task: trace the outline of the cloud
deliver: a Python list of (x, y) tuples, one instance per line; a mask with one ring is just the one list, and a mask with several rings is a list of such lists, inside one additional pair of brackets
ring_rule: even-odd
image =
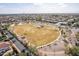
[[(17, 4), (15, 5), (13, 4), (11, 5), (9, 4), (10, 6), (0, 5), (0, 13), (70, 13), (70, 12), (78, 12), (79, 8), (78, 8), (78, 10), (76, 11), (76, 8), (73, 8), (73, 6), (71, 6), (65, 3), (31, 3), (31, 4), (20, 4), (18, 5)], [(75, 6), (74, 4), (73, 5)], [(12, 6), (12, 7), (11, 7)], [(77, 6), (76, 6), (77, 7)], [(75, 10), (75, 11), (74, 11)]]
[(44, 5), (44, 3), (33, 3), (33, 5), (38, 6)]
[(63, 3), (52, 3), (54, 4), (50, 3), (35, 3), (33, 4), (32, 13), (34, 11), (36, 13), (56, 13), (65, 12), (65, 10), (67, 7), (67, 5)]
[(67, 4), (63, 3), (58, 3), (57, 5), (61, 7), (67, 7)]
[(40, 7), (44, 6), (48, 6), (51, 7), (49, 6), (56, 7), (67, 7), (67, 4), (63, 3), (33, 3), (34, 6), (40, 6)]

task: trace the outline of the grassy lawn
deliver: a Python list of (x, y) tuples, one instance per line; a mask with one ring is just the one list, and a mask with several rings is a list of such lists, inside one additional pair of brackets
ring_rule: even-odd
[(28, 39), (29, 43), (35, 45), (36, 47), (39, 46), (47, 44), (57, 39), (60, 33), (59, 31), (54, 28), (49, 26), (37, 27), (36, 24), (21, 24), (23, 25), (18, 25), (13, 27), (13, 31), (17, 36), (17, 34), (25, 37)]

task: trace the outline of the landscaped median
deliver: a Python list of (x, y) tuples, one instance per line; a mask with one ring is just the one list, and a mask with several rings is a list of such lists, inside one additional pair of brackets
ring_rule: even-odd
[(36, 46), (34, 47), (38, 48), (49, 45), (50, 44), (51, 44), (57, 40), (58, 40), (61, 35), (61, 33), (59, 29), (57, 27), (53, 26), (49, 26), (45, 25), (41, 26), (37, 26), (38, 24), (29, 23), (31, 24), (27, 23), (25, 24), (24, 24), (13, 26), (13, 27), (12, 31), (17, 35), (22, 36), (26, 38), (27, 38), (28, 41), (31, 46)]

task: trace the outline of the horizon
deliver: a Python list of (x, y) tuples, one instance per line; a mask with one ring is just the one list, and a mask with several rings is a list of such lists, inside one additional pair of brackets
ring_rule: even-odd
[[(79, 14), (79, 13), (2, 13), (3, 14)], [(0, 14), (1, 14), (1, 13), (0, 13)]]

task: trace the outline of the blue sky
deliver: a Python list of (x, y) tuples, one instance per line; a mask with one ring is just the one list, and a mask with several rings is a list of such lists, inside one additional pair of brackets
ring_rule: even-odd
[(0, 3), (0, 14), (2, 14), (9, 13), (7, 14), (16, 13), (79, 13), (79, 3)]

